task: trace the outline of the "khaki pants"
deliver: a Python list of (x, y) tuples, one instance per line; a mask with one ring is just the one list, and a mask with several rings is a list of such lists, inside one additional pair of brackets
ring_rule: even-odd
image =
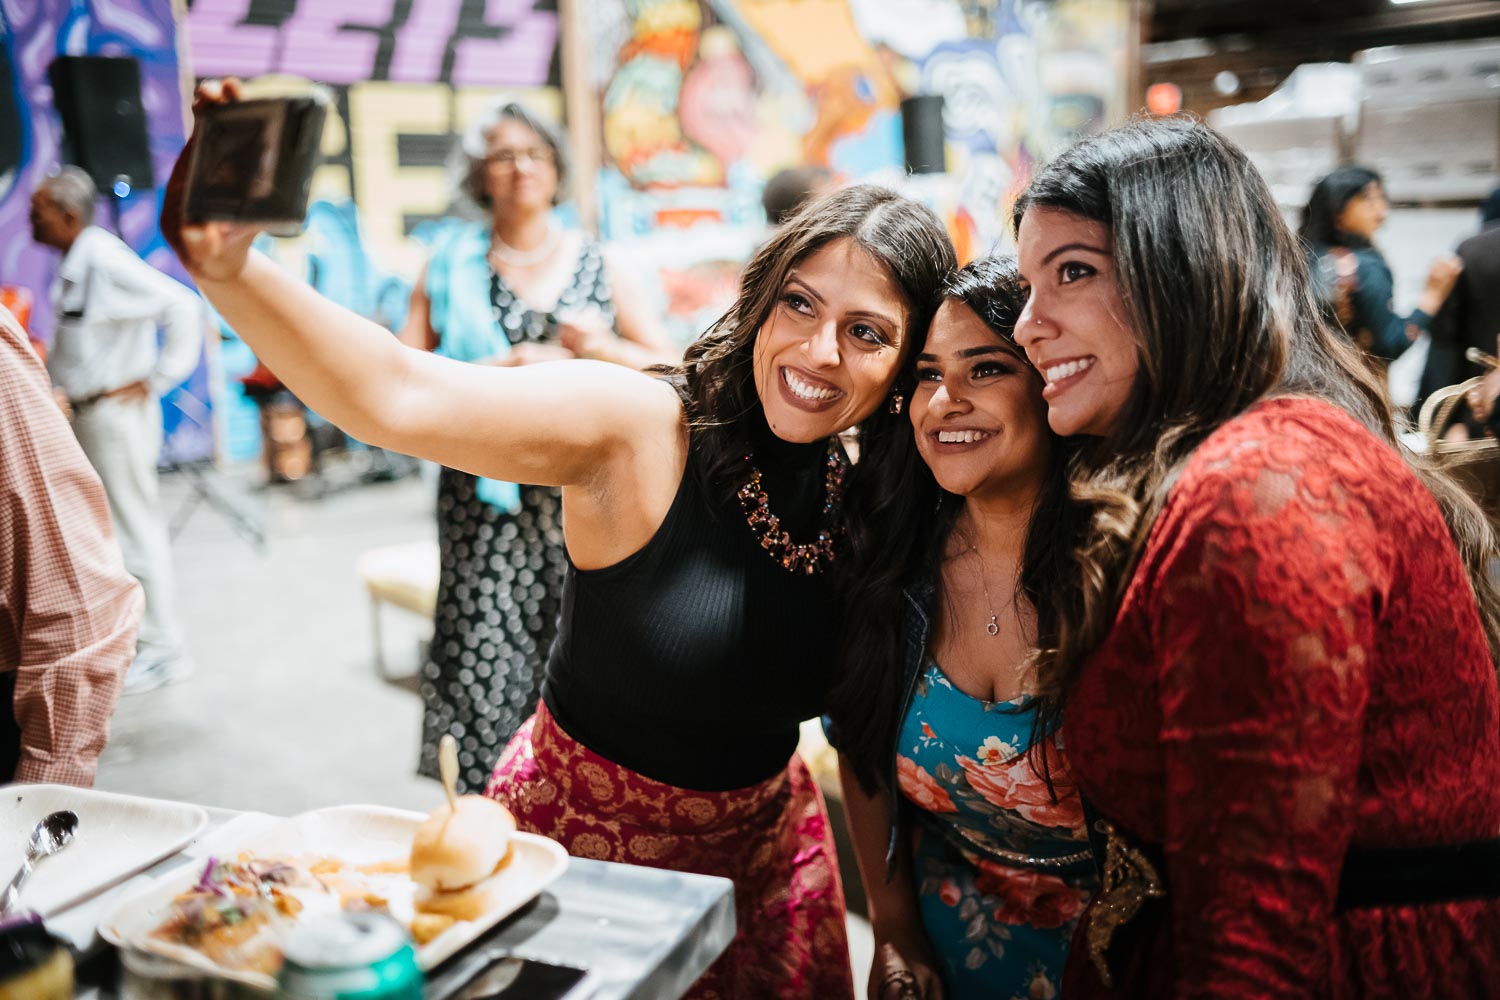
[(141, 583), (145, 597), (145, 610), (137, 641), (137, 652), (168, 663), (182, 655), (182, 639), (176, 616), (174, 582), (169, 536), (159, 497), (157, 466), (163, 439), (160, 401), (153, 397), (145, 400), (101, 399), (80, 409), (74, 416), (73, 429), (82, 448), (104, 485), (116, 535), (122, 550), (126, 569)]

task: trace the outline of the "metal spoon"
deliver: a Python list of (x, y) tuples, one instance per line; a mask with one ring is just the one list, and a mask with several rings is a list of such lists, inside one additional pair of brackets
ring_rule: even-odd
[(72, 840), (78, 824), (78, 816), (70, 810), (61, 810), (50, 814), (39, 822), (31, 833), (21, 867), (0, 895), (0, 914), (8, 913), (16, 906), (22, 886), (40, 860), (58, 852)]

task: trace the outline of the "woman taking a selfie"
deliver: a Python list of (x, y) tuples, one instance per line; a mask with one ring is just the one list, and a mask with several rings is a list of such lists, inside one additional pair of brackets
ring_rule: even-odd
[(966, 1000), (1057, 995), (1072, 930), (1093, 889), (1093, 863), (1079, 801), (1052, 733), (1036, 732), (1036, 650), (1057, 644), (1057, 604), (1072, 594), (1069, 538), (1078, 528), (1068, 496), (1067, 445), (1048, 429), (1041, 377), (1011, 338), (1024, 301), (1013, 261), (983, 258), (960, 269), (949, 281), (925, 342), (914, 345), (907, 383), (911, 429), (882, 463), (870, 495), (883, 498), (850, 541), (841, 676), (830, 706), (852, 839), (864, 881), (876, 948), (867, 994), (873, 1000), (898, 997), (907, 986), (925, 999)]
[[(563, 227), (552, 214), (568, 178), (564, 143), (553, 130), (518, 104), (496, 104), (468, 128), (460, 141), (460, 193), (490, 214), (489, 224), (458, 224), (443, 230), (414, 288), (401, 341), (460, 361), (507, 366), (586, 356), (640, 367), (671, 360), (666, 333), (645, 307), (641, 293), (584, 233)], [(438, 778), (437, 747), (441, 735), (451, 733), (459, 745), (459, 790), (482, 791), (497, 754), (535, 708), (556, 622), (567, 564), (561, 525), (561, 498), (556, 488), (500, 482), (446, 467), (439, 474), (437, 512), (442, 571), (434, 615), (434, 633), (419, 689), (425, 705), (419, 773)]]
[[(941, 277), (953, 264), (953, 250), (933, 213), (888, 191), (861, 186), (830, 194), (781, 230), (750, 260), (732, 310), (695, 344), (672, 379), (653, 378), (620, 366), (580, 361), (513, 368), (462, 364), (403, 347), (377, 327), (319, 297), (248, 248), (254, 228), (180, 222), (182, 159), (165, 203), (163, 228), (207, 297), (275, 372), (315, 408), (361, 438), (489, 478), (561, 487), (569, 567), (559, 631), (537, 713), (505, 750), (488, 792), (514, 810), (522, 828), (554, 837), (576, 855), (727, 876), (735, 880), (738, 938), (696, 988), (702, 994), (743, 997), (849, 996), (851, 989), (842, 894), (822, 797), (795, 752), (799, 721), (821, 713), (839, 634), (828, 574), (840, 551), (845, 493), (862, 489), (835, 436), (856, 424), (874, 441), (899, 423), (886, 406), (910, 333), (926, 326)], [(223, 99), (216, 84), (204, 86), (200, 101)]]
[(1447, 478), (1416, 467), (1398, 446), (1383, 390), (1352, 344), (1325, 322), (1312, 293), (1305, 257), (1259, 174), (1241, 151), (1201, 123), (1153, 118), (1086, 139), (1040, 170), (1014, 208), (1021, 272), (1030, 294), (1015, 335), (1045, 379), (1049, 422), (1056, 433), (1084, 438), (1075, 493), (1092, 513), (1092, 526), (1075, 553), (1082, 599), (1059, 605), (1058, 649), (1042, 662), (1064, 716), (1063, 734), (1073, 777), (1097, 817), (1105, 884), (1084, 917), (1069, 960), (1064, 997), (1490, 997), (1500, 986), (1500, 704), (1495, 665), (1500, 606), (1485, 569), (1496, 539), (1477, 508)]

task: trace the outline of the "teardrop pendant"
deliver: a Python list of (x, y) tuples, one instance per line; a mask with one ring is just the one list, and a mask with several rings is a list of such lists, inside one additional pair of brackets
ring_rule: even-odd
[(989, 623), (985, 627), (986, 632), (992, 637), (998, 635), (999, 629), (996, 615), (991, 614)]

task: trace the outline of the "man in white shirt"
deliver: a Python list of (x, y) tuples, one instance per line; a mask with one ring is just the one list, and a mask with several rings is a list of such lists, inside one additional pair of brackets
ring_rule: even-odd
[[(38, 187), (31, 201), (33, 240), (64, 253), (51, 294), (57, 323), (47, 363), (53, 382), (72, 410), (74, 434), (103, 483), (128, 570), (141, 584), (147, 600), (134, 659), (125, 679), (125, 694), (153, 689), (190, 671), (175, 613), (170, 543), (159, 500), (157, 466), (163, 439), (160, 397), (180, 384), (196, 367), (202, 346), (202, 306), (195, 293), (148, 265), (117, 237), (91, 224), (98, 193), (88, 175), (75, 167), (65, 167)], [(164, 335), (158, 348), (158, 326)]]

